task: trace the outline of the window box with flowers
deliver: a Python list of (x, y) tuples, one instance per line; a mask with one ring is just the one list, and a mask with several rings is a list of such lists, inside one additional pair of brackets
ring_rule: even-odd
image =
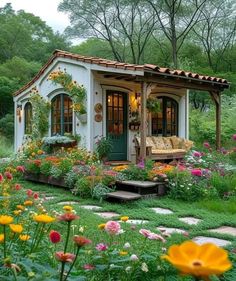
[(72, 76), (65, 71), (67, 70), (61, 71), (60, 69), (57, 71), (55, 71), (49, 74), (48, 80), (51, 80), (53, 83), (61, 85), (65, 91), (71, 98), (73, 102), (73, 103), (72, 107), (74, 111), (76, 116), (82, 124), (83, 123), (87, 123), (87, 113), (85, 104), (86, 100), (86, 90), (83, 85), (78, 84), (76, 81), (73, 81)]

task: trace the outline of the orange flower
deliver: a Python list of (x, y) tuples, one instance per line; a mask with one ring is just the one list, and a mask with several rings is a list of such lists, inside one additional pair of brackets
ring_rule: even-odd
[(0, 224), (3, 225), (7, 225), (12, 223), (13, 221), (13, 217), (6, 215), (0, 215)]
[(19, 210), (24, 211), (25, 209), (26, 208), (22, 205), (18, 205), (15, 207)]
[(77, 235), (73, 237), (74, 242), (78, 245), (77, 246), (81, 247), (87, 245), (87, 244), (91, 244), (92, 242), (92, 241), (82, 236), (77, 236)]
[(28, 235), (19, 235), (20, 240), (25, 241), (29, 240), (30, 238), (30, 236)]
[(12, 232), (16, 233), (20, 233), (24, 230), (23, 229), (22, 225), (18, 224), (10, 224), (9, 226)]
[(24, 205), (27, 206), (32, 206), (33, 204), (34, 203), (30, 200), (28, 200), (24, 202)]
[(228, 252), (211, 243), (207, 243), (202, 245), (199, 245), (191, 241), (187, 241), (179, 245), (172, 245), (168, 251), (168, 255), (164, 255), (162, 258), (167, 260), (179, 270), (183, 274), (187, 275), (191, 275), (205, 279), (212, 275), (220, 275), (227, 271), (232, 267), (232, 263), (228, 260)]
[(72, 263), (75, 258), (75, 255), (71, 253), (65, 253), (61, 251), (55, 253), (55, 257), (58, 261), (66, 263), (66, 262), (71, 263)]
[(79, 216), (75, 215), (77, 214), (71, 213), (66, 213), (64, 214), (63, 214), (59, 216), (58, 215), (58, 220), (63, 221), (70, 222), (74, 220), (79, 219)]

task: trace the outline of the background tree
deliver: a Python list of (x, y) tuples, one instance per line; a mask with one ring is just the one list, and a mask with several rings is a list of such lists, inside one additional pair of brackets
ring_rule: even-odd
[(152, 10), (151, 11), (146, 1), (136, 0), (83, 0), (79, 1), (75, 0), (63, 0), (59, 6), (59, 10), (69, 14), (71, 25), (67, 30), (67, 34), (72, 37), (80, 37), (89, 38), (94, 37), (107, 41), (115, 59), (119, 61), (129, 61), (133, 63), (142, 63), (145, 49), (152, 35), (153, 31), (156, 26), (157, 21)]

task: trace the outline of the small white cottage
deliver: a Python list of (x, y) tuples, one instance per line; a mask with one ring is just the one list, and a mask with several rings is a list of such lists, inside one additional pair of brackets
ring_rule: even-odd
[[(26, 136), (31, 134), (32, 107), (29, 101), (29, 96), (33, 88), (37, 89), (39, 93), (51, 103), (51, 111), (49, 119), (49, 127), (48, 136), (67, 133), (77, 134), (81, 135), (81, 142), (88, 150), (93, 151), (95, 147), (95, 136), (110, 136), (113, 143), (113, 149), (109, 159), (122, 161), (135, 159), (134, 136), (139, 134), (141, 138), (141, 155), (144, 159), (146, 155), (146, 136), (170, 136), (175, 135), (187, 139), (189, 131), (188, 116), (189, 101), (188, 94), (189, 89), (201, 90), (209, 92), (216, 105), (216, 132), (217, 146), (220, 147), (220, 121), (221, 117), (220, 102), (221, 92), (230, 86), (225, 79), (206, 76), (180, 70), (172, 70), (154, 65), (137, 65), (93, 57), (89, 57), (58, 50), (57, 49), (47, 63), (29, 83), (14, 93), (15, 113), (15, 150), (21, 146)], [(53, 84), (48, 78), (49, 74), (59, 69), (66, 69), (67, 73), (71, 74), (74, 80), (85, 87), (87, 94), (86, 104), (87, 114), (87, 121), (81, 122), (74, 113), (70, 96), (58, 85)], [(151, 114), (146, 109), (146, 102), (149, 95), (159, 100), (160, 108), (159, 113)]]

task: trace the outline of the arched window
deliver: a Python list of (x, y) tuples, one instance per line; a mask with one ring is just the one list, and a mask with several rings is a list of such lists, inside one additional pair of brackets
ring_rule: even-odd
[(28, 101), (25, 105), (24, 110), (24, 116), (25, 134), (27, 134), (28, 135), (32, 133), (32, 104), (29, 102)]
[(169, 97), (158, 97), (157, 98), (160, 103), (160, 110), (161, 111), (156, 114), (152, 114), (152, 135), (161, 136), (167, 136), (178, 135), (178, 103), (173, 99)]
[(64, 133), (72, 133), (72, 118), (73, 114), (72, 105), (72, 101), (68, 95), (62, 94), (60, 94), (53, 98), (51, 103), (52, 109), (52, 127), (51, 131), (52, 135), (61, 134), (59, 135), (64, 135)]

